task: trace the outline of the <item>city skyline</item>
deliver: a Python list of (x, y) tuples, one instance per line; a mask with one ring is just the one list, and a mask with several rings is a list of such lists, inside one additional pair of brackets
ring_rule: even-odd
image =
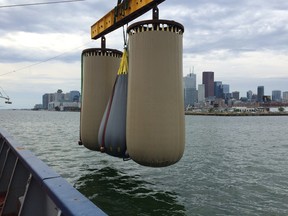
[[(283, 92), (288, 92), (288, 82), (286, 88), (284, 88), (284, 90), (279, 89), (274, 89), (269, 86), (261, 85), (254, 86), (251, 88), (250, 89), (246, 88), (245, 85), (242, 87), (240, 88), (245, 90), (243, 90), (241, 91), (232, 86), (230, 83), (223, 82), (222, 80), (218, 79), (217, 78), (217, 73), (211, 70), (212, 71), (202, 71), (199, 79), (199, 75), (193, 72), (185, 75), (183, 78), (184, 80), (186, 77), (190, 77), (193, 75), (196, 79), (195, 83), (196, 85), (196, 89), (198, 90), (197, 86), (200, 84), (203, 84), (203, 73), (211, 72), (215, 74), (213, 75), (214, 81), (213, 85), (214, 87), (214, 83), (217, 82), (221, 83), (221, 85), (228, 85), (229, 93), (235, 92), (239, 92), (240, 99), (242, 97), (247, 97), (247, 93), (251, 90), (252, 94), (257, 94), (259, 86), (260, 87), (264, 87), (263, 95), (270, 96), (271, 96), (271, 99), (273, 95), (273, 91), (280, 91), (281, 93), (281, 97), (283, 97)], [(185, 88), (185, 84), (184, 83), (183, 88)]]
[[(277, 90), (286, 91), (288, 84), (287, 64), (288, 60), (288, 31), (287, 26), (288, 12), (288, 2), (284, 0), (270, 1), (266, 0), (244, 1), (197, 0), (193, 1), (185, 0), (181, 1), (165, 1), (159, 5), (160, 19), (174, 20), (182, 24), (185, 29), (183, 36), (183, 76), (187, 75), (193, 67), (199, 83), (202, 71), (214, 71), (217, 75), (214, 80), (220, 80), (224, 83), (229, 83), (231, 87), (230, 91), (239, 91), (241, 96), (245, 96), (247, 90), (257, 91), (257, 86), (265, 85), (265, 94)], [(30, 108), (41, 100), (41, 92), (50, 92), (61, 87), (65, 92), (71, 89), (81, 90), (81, 53), (84, 49), (101, 46), (101, 40), (94, 41), (90, 39), (90, 27), (109, 11), (115, 7), (115, 2), (107, 1), (87, 1), (64, 4), (8, 8), (2, 8), (0, 15), (0, 69), (0, 85), (11, 99), (12, 104), (6, 104), (0, 100), (0, 109), (21, 108)], [(123, 29), (119, 29), (106, 36), (107, 48), (123, 50)], [(131, 23), (142, 20), (151, 19), (151, 11)], [(13, 0), (13, 4), (24, 3), (20, 0)], [(2, 5), (9, 4), (9, 0), (3, 0)], [(38, 17), (36, 20), (30, 17)]]

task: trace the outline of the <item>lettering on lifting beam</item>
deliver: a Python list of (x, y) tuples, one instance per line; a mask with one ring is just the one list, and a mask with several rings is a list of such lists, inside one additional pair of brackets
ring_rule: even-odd
[(91, 27), (91, 39), (97, 39), (111, 32), (133, 20), (140, 16), (164, 1), (166, 0), (124, 0), (119, 4), (112, 10), (94, 24)]

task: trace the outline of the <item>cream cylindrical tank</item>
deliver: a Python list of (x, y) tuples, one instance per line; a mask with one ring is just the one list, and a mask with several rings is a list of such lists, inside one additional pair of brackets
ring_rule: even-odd
[(84, 145), (87, 149), (93, 150), (100, 151), (100, 147), (98, 141), (98, 132), (101, 121), (113, 87), (121, 59), (122, 53), (121, 51), (110, 49), (98, 49), (87, 49), (82, 52), (82, 99), (81, 104), (80, 127), (80, 143)]
[(182, 41), (184, 29), (182, 25), (173, 21), (159, 20), (152, 20), (150, 21), (143, 21), (128, 27), (129, 39), (129, 74), (128, 87), (127, 110), (127, 126), (126, 130), (127, 150), (130, 157), (136, 162), (142, 165), (156, 167), (161, 167), (173, 164), (180, 160), (184, 152), (185, 142), (184, 106), (182, 77), (183, 71), (182, 55), (183, 49)]

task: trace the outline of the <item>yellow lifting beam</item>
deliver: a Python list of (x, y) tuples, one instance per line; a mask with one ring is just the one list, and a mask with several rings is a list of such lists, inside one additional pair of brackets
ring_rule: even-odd
[(91, 39), (97, 39), (126, 24), (136, 18), (140, 16), (164, 1), (166, 0), (124, 0), (119, 4), (112, 10), (94, 24), (91, 27)]

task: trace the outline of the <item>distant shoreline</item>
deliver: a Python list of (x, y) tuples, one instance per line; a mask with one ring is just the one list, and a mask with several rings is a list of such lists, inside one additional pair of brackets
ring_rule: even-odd
[(211, 116), (288, 116), (288, 112), (263, 112), (251, 113), (247, 112), (243, 113), (227, 112), (222, 113), (218, 112), (210, 112), (212, 113), (204, 112), (195, 112), (185, 111), (185, 115), (194, 115)]

